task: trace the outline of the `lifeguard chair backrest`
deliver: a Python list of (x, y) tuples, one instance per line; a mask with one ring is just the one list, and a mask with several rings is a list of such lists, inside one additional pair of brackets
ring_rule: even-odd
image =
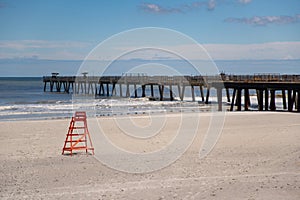
[(76, 122), (78, 120), (86, 120), (86, 112), (75, 112), (75, 118)]

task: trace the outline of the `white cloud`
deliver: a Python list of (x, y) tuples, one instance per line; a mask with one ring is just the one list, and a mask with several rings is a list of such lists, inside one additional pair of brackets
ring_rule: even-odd
[(290, 60), (294, 59), (294, 57), (290, 55), (285, 55), (287, 56), (283, 57), (283, 60)]
[[(203, 52), (199, 52), (199, 48), (195, 48), (195, 44), (191, 45), (190, 44), (164, 45), (160, 46), (160, 50), (135, 51), (127, 56), (123, 57), (123, 59), (163, 59), (178, 59), (178, 56), (169, 52), (184, 52), (186, 59), (209, 59), (205, 51), (207, 51), (212, 58), (216, 60), (242, 60), (247, 59), (258, 60), (273, 59), (277, 60), (284, 59), (300, 59), (300, 42), (277, 42), (254, 44), (204, 44)], [(70, 41), (55, 42), (45, 41), (36, 41), (33, 40), (29, 41), (0, 41), (0, 58), (4, 59), (9, 58), (11, 59), (16, 58), (27, 58), (59, 60), (77, 60), (84, 59), (95, 46), (96, 45), (82, 42)], [(116, 44), (116, 45), (106, 47), (104, 52), (98, 55), (101, 57), (93, 58), (92, 59), (100, 60), (109, 60), (114, 59), (116, 55), (120, 55), (126, 51), (133, 51), (140, 48), (140, 46), (135, 48), (129, 44)]]
[(225, 22), (232, 23), (238, 23), (251, 25), (258, 26), (265, 26), (271, 24), (288, 24), (300, 22), (300, 14), (296, 14), (298, 15), (290, 16), (256, 16), (249, 18), (228, 18), (224, 20)]
[(208, 11), (209, 10), (214, 10), (216, 6), (216, 1), (214, 0), (209, 0), (207, 4)]
[(190, 3), (186, 3), (179, 5), (171, 7), (163, 6), (159, 4), (153, 3), (142, 3), (142, 4), (138, 6), (143, 10), (152, 13), (162, 14), (175, 13), (184, 13), (195, 10), (198, 10), (202, 8), (206, 8), (207, 10), (212, 11), (217, 7), (217, 3), (219, 5), (232, 5), (232, 3), (242, 4), (246, 5), (252, 2), (252, 0), (233, 0), (229, 1), (219, 0), (203, 0), (201, 1), (195, 1)]
[(211, 55), (213, 59), (222, 60), (240, 60), (244, 59), (263, 60), (273, 59), (277, 60), (286, 59), (300, 59), (300, 42), (270, 42), (272, 43), (249, 44), (209, 44), (203, 45)]
[(84, 42), (70, 41), (56, 41), (34, 40), (15, 40), (11, 41), (0, 41), (0, 58), (35, 58), (37, 57), (43, 59), (61, 59), (65, 60), (70, 59), (83, 59), (86, 55), (91, 49), (93, 47), (91, 43)]
[(160, 5), (152, 3), (145, 3), (140, 6), (142, 10), (144, 10), (148, 12), (155, 13), (176, 13), (181, 12), (183, 11), (179, 8), (170, 8), (164, 7)]
[(144, 3), (139, 6), (142, 10), (152, 13), (162, 14), (173, 13), (185, 13), (189, 11), (196, 10), (205, 7), (210, 11), (214, 10), (216, 6), (216, 0), (207, 0), (205, 1), (197, 1), (190, 3), (183, 4), (173, 7), (168, 7), (153, 3)]
[(145, 5), (148, 9), (153, 11), (156, 12), (160, 12), (162, 10), (160, 6), (155, 4), (148, 4), (146, 5)]
[[(194, 44), (166, 45), (161, 46), (155, 50), (147, 50), (141, 49), (137, 46), (130, 46), (118, 48), (113, 51), (111, 49), (107, 49), (107, 54), (103, 56), (110, 59), (115, 55), (122, 54), (122, 52), (135, 52), (122, 57), (121, 59), (129, 60), (132, 59), (141, 59), (154, 60), (162, 58), (169, 59), (180, 59), (177, 54), (184, 51), (184, 58), (191, 60), (208, 60), (210, 56), (213, 60), (271, 60), (294, 59), (300, 59), (300, 42), (272, 42), (270, 43), (248, 44), (205, 44), (201, 46), (203, 47), (202, 51)], [(139, 49), (138, 52), (134, 50)], [(174, 52), (175, 54), (171, 53)]]
[(36, 40), (18, 40), (13, 41), (0, 41), (0, 48), (7, 48), (19, 50), (26, 49), (37, 49), (48, 48), (46, 49), (53, 48), (68, 48), (85, 47), (90, 45), (89, 43), (83, 42), (63, 41), (54, 41)]
[(243, 4), (247, 4), (252, 2), (252, 0), (238, 0), (238, 2)]
[(252, 2), (252, 0), (233, 0), (229, 1), (219, 0), (203, 0), (201, 1), (195, 1), (190, 3), (186, 3), (179, 5), (171, 7), (165, 6), (159, 4), (153, 3), (143, 3), (139, 5), (139, 8), (147, 12), (159, 14), (181, 13), (184, 13), (195, 10), (198, 10), (202, 8), (206, 8), (207, 10), (212, 11), (220, 4), (227, 5), (231, 5), (235, 3), (240, 4), (244, 4), (244, 5), (248, 4)]

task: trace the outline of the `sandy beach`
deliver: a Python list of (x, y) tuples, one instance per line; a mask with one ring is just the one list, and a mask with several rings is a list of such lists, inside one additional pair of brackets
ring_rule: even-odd
[[(196, 138), (186, 152), (174, 163), (162, 169), (147, 173), (136, 174), (121, 172), (110, 168), (104, 165), (93, 156), (80, 153), (73, 156), (61, 155), (62, 148), (69, 124), (69, 119), (34, 121), (22, 121), (0, 122), (1, 145), (0, 158), (0, 199), (7, 199), (161, 199), (273, 199), (300, 199), (300, 115), (296, 113), (278, 112), (236, 112), (227, 113), (221, 135), (214, 148), (205, 158), (199, 159), (199, 153), (200, 147), (209, 124), (209, 117), (204, 115), (201, 119), (203, 123), (198, 128)], [(158, 136), (150, 142), (144, 141), (136, 146), (130, 144), (130, 139), (126, 140), (125, 136), (119, 137), (121, 130), (116, 127), (113, 117), (98, 118), (103, 123), (105, 131), (117, 144), (130, 151), (144, 152), (151, 151), (160, 146), (166, 144), (173, 132), (178, 129), (178, 123), (172, 114), (168, 114), (165, 128), (161, 131), (163, 136)], [(147, 123), (147, 118), (137, 117), (137, 123)]]

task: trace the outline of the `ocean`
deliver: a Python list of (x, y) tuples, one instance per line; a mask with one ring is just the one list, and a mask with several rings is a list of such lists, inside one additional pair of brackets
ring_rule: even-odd
[(7, 78), (2, 77), (0, 80), (0, 121), (7, 120), (36, 119), (55, 118), (64, 117), (68, 116), (71, 112), (72, 100), (71, 102), (72, 96), (67, 94), (49, 93), (43, 93), (43, 85), (42, 78), (31, 77), (27, 77)]
[[(55, 119), (60, 118), (68, 118), (72, 116), (75, 111), (80, 110), (86, 111), (96, 116), (128, 115), (173, 112), (194, 112), (199, 109), (210, 109), (210, 106), (199, 102), (201, 93), (196, 91), (196, 102), (191, 102), (191, 97), (187, 89), (185, 100), (184, 102), (179, 101), (177, 96), (175, 101), (150, 101), (149, 98), (126, 98), (96, 97), (91, 95), (85, 96), (80, 96), (66, 93), (46, 92), (43, 91), (43, 83), (42, 78), (32, 77), (2, 77), (0, 80), (0, 121), (21, 120)], [(159, 91), (155, 91), (156, 95)]]
[[(191, 112), (211, 110), (216, 102), (215, 91), (211, 90), (211, 104), (207, 105), (202, 102), (199, 90), (196, 90), (196, 102), (191, 102), (191, 94), (187, 88), (184, 102), (179, 101), (177, 96), (177, 101), (151, 101), (147, 98), (112, 98), (88, 96), (79, 97), (71, 94), (50, 92), (43, 92), (43, 84), (41, 76), (46, 75), (50, 75), (52, 71), (60, 72), (60, 76), (77, 74), (78, 68), (82, 62), (80, 61), (57, 61), (37, 60), (15, 61), (2, 59), (0, 62), (0, 79), (0, 121), (17, 120), (28, 120), (60, 118), (70, 118), (76, 110), (89, 110), (93, 115), (100, 116), (123, 115), (171, 112)], [(216, 61), (219, 71), (229, 74), (248, 74), (246, 75), (265, 73), (296, 74), (300, 74), (300, 60), (278, 60), (252, 61), (247, 60), (243, 61)], [(129, 71), (134, 66), (140, 66), (147, 61), (135, 60), (137, 61), (124, 61), (111, 66), (107, 71), (112, 74), (120, 74), (120, 71)], [(162, 65), (173, 66), (182, 74), (193, 74), (193, 71), (187, 71), (182, 62), (178, 61), (161, 61)], [(255, 95), (255, 91), (251, 91), (251, 109), (257, 109), (257, 100)], [(282, 108), (281, 99), (276, 99), (278, 109)], [(222, 102), (226, 102), (225, 94)], [(95, 75), (91, 70), (89, 75)], [(206, 62), (204, 62), (202, 66), (206, 66)], [(280, 96), (280, 90), (277, 95)]]
[[(69, 118), (73, 115), (75, 111), (86, 111), (88, 115), (100, 117), (104, 116), (141, 115), (160, 113), (198, 112), (210, 112), (217, 109), (216, 91), (211, 89), (210, 104), (203, 104), (199, 89), (195, 89), (196, 101), (192, 101), (190, 88), (186, 87), (184, 101), (179, 101), (179, 95), (174, 91), (175, 101), (153, 101), (146, 97), (142, 98), (110, 97), (96, 97), (93, 95), (76, 95), (64, 93), (48, 92), (43, 92), (43, 83), (42, 78), (32, 77), (16, 77), (2, 78), (0, 80), (0, 121), (25, 120), (55, 119), (64, 118)], [(249, 110), (257, 110), (257, 99), (255, 90), (250, 90), (251, 105)], [(276, 107), (280, 110), (282, 107), (281, 91), (278, 91), (278, 97), (276, 100)], [(225, 109), (229, 107), (230, 103), (226, 103), (227, 98), (223, 90), (223, 102)], [(164, 97), (168, 97), (169, 92), (166, 88)], [(154, 93), (158, 95), (158, 88), (154, 88)], [(146, 90), (146, 95), (151, 93)], [(137, 94), (141, 94), (140, 90)], [(204, 89), (204, 96), (206, 94)]]

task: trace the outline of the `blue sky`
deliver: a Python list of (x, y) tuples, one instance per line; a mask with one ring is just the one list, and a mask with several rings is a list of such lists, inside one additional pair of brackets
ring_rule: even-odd
[(135, 28), (148, 27), (161, 27), (175, 30), (187, 35), (203, 45), (215, 60), (239, 60), (252, 59), (256, 60), (273, 59), (300, 59), (300, 0), (190, 0), (186, 1), (172, 0), (112, 0), (108, 1), (88, 0), (53, 0), (49, 1), (33, 0), (0, 0), (0, 59), (21, 59), (25, 58), (59, 60), (81, 60), (98, 44), (111, 36), (120, 32)]

